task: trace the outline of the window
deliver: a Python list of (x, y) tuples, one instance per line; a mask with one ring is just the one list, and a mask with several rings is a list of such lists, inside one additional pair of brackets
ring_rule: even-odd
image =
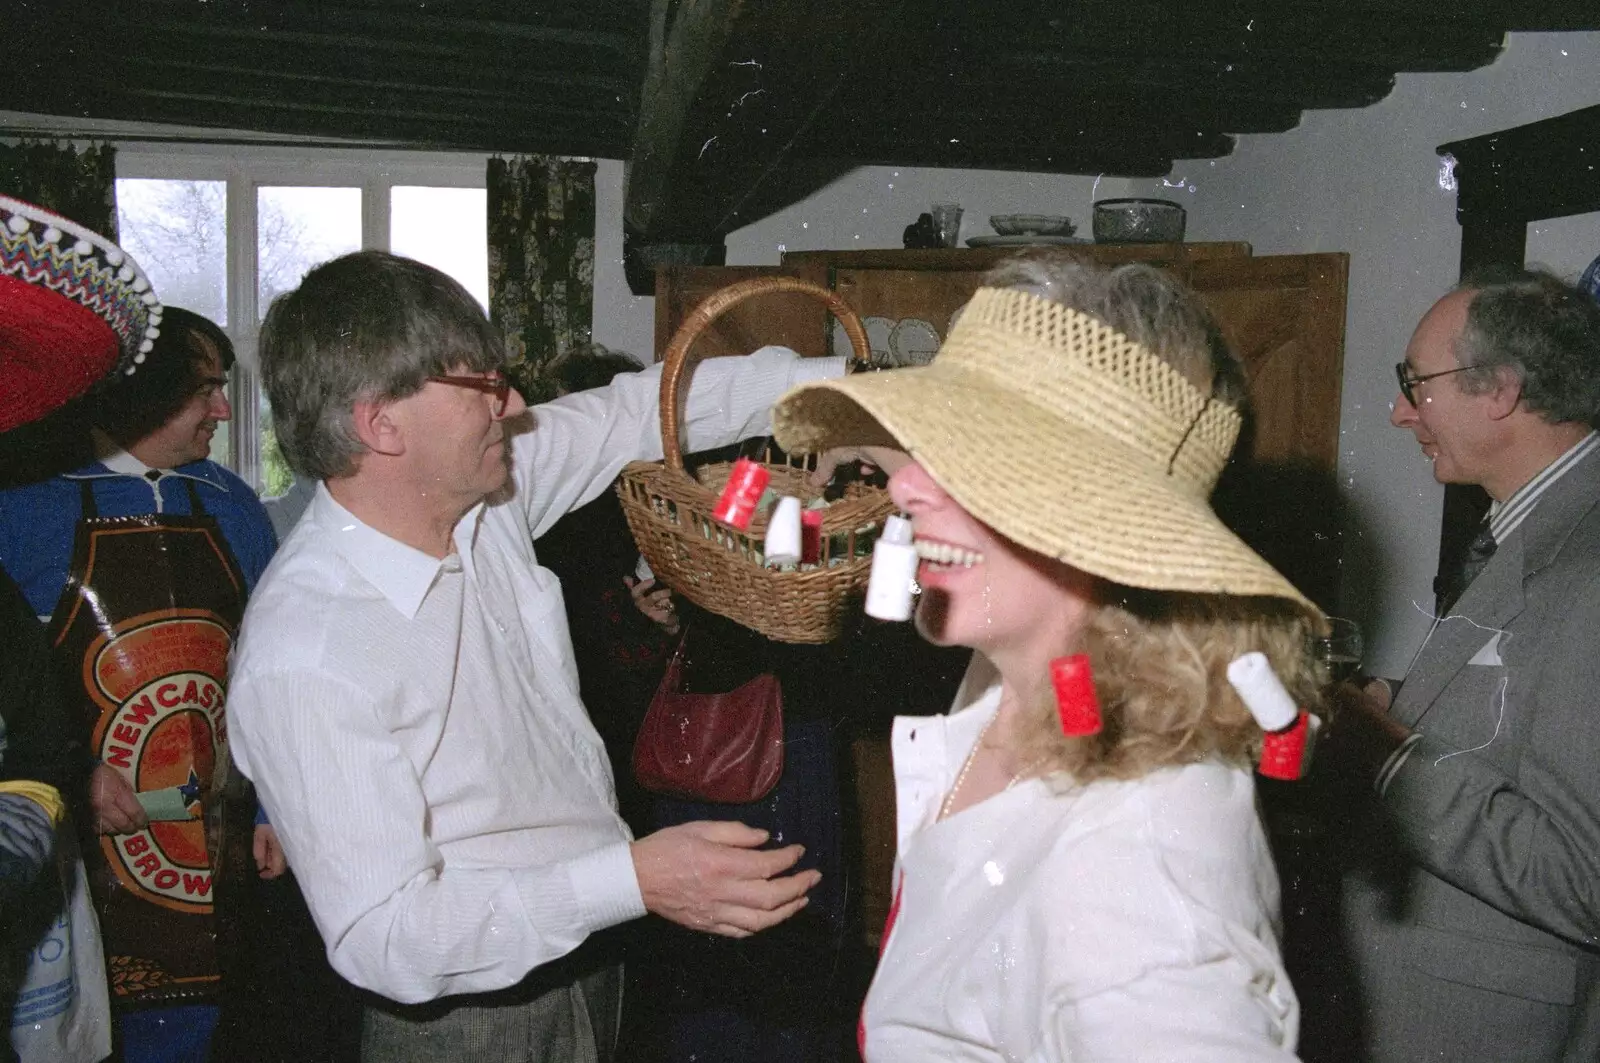
[(227, 434), (219, 433), (211, 454), (269, 497), (286, 491), (292, 478), (272, 438), (270, 413), (254, 370), (259, 328), (273, 297), (293, 289), (315, 265), (360, 248), (391, 250), (429, 263), (453, 276), (486, 307), (488, 296), (485, 161), (483, 156), (247, 146), (125, 144), (119, 148), (117, 191), (121, 243), (145, 268), (162, 301), (199, 312), (223, 325), (240, 355), (231, 384), (234, 416)]

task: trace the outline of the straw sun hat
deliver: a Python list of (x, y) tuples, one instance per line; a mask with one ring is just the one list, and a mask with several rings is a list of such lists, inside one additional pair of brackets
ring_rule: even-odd
[(158, 336), (162, 309), (145, 276), (133, 259), (104, 237), (32, 204), (0, 195), (0, 432), (37, 420), (82, 393), (114, 368), (132, 373)]
[(1023, 546), (1114, 582), (1147, 589), (1283, 598), (1320, 617), (1320, 611), (1218, 520), (1207, 501), (1237, 438), (1240, 412), (1210, 398), (1166, 363), (1092, 316), (1025, 292), (983, 287), (971, 299), (931, 365), (804, 384), (785, 395), (773, 412), (779, 445), (795, 453), (852, 445), (889, 445), (908, 451), (946, 492), (972, 515)]

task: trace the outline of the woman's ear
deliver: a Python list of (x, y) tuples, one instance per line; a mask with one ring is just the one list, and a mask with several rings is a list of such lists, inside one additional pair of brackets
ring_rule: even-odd
[(357, 437), (369, 452), (391, 456), (399, 456), (405, 452), (404, 432), (401, 418), (396, 416), (395, 403), (379, 400), (357, 400), (352, 410), (352, 425)]

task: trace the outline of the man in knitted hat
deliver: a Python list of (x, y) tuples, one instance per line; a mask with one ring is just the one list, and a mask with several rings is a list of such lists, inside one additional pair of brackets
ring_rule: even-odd
[(1481, 485), (1493, 502), (1462, 569), (1440, 579), (1437, 621), (1398, 691), (1375, 679), (1348, 699), (1329, 736), (1323, 762), (1351, 767), (1371, 799), (1376, 828), (1359, 831), (1361, 865), (1345, 879), (1345, 923), (1360, 985), (1365, 1058), (1380, 1063), (1422, 1060), (1547, 1063), (1600, 1059), (1600, 726), (1594, 694), (1600, 675), (1600, 393), (1600, 303), (1548, 273), (1524, 272), (1465, 285), (1436, 302), (1417, 327), (1401, 364), (1392, 422), (1413, 433), (1439, 482)]
[[(95, 760), (85, 823), (99, 838), (85, 849), (91, 892), (99, 911), (125, 1060), (204, 1060), (216, 1018), (215, 995), (220, 983), (213, 872), (249, 864), (249, 818), (219, 834), (216, 828), (226, 762), (223, 698), (231, 643), (246, 597), (276, 547), (270, 523), (249, 485), (207, 458), (213, 434), (231, 414), (225, 392), (234, 354), (225, 333), (201, 316), (169, 307), (133, 352), (137, 372), (118, 374), (83, 404), (94, 459), (71, 471), (0, 491), (0, 562), (48, 627), (49, 638), (65, 675), (83, 678), (68, 695)], [(88, 241), (15, 212), (7, 223), (12, 278), (37, 278), (41, 266)], [(49, 389), (50, 310), (35, 297), (32, 310), (11, 315), (11, 359), (32, 392)], [(265, 874), (280, 874), (284, 864), (269, 827), (261, 826), (255, 860)], [(87, 284), (85, 299), (104, 297), (104, 285)], [(229, 862), (222, 853), (232, 839), (242, 851)], [(59, 276), (76, 279), (82, 272), (62, 262)], [(122, 260), (112, 279), (134, 268)]]
[[(0, 849), (6, 886), (0, 942), (0, 1027), (9, 1031), (0, 1058), (93, 1063), (111, 1051), (110, 1014), (99, 924), (87, 892), (67, 806), (82, 804), (92, 765), (78, 737), (85, 728), (63, 693), (44, 631), (16, 585), (0, 571)], [(0, 436), (15, 443), (18, 433), (78, 398), (105, 375), (133, 373), (150, 349), (163, 312), (138, 266), (109, 241), (41, 208), (0, 195)]]

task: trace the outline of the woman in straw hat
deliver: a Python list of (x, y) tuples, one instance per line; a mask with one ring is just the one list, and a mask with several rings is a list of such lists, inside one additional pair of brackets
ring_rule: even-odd
[(894, 903), (860, 1031), (866, 1060), (1291, 1060), (1299, 1011), (1277, 947), (1278, 882), (1257, 816), (1251, 768), (1264, 734), (1229, 682), (1229, 665), (1248, 652), (1262, 652), (1299, 706), (1314, 700), (1319, 679), (1304, 646), (1321, 615), (1297, 590), (1218, 522), (1207, 501), (1241, 425), (1242, 373), (1198, 299), (1166, 274), (1140, 265), (1107, 270), (1081, 261), (1036, 259), (1002, 265), (971, 300), (931, 366), (806, 385), (786, 395), (774, 413), (779, 442), (789, 450), (866, 458), (890, 471), (889, 493), (912, 521), (922, 590), (915, 621), (928, 640), (978, 649), (963, 699), (951, 716), (897, 720), (893, 734), (899, 830)]

